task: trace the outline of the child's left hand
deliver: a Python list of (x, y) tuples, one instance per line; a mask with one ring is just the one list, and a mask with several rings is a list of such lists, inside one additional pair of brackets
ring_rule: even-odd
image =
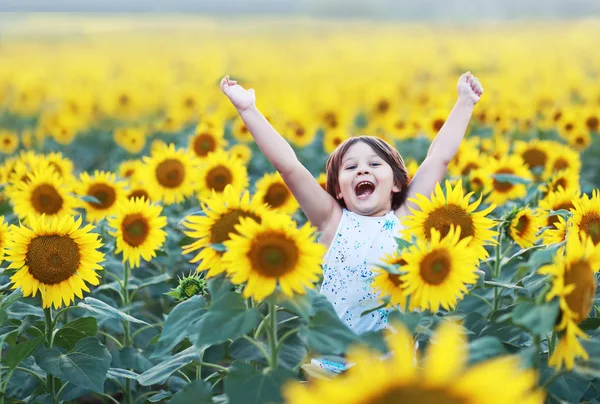
[(465, 72), (458, 80), (457, 89), (459, 98), (463, 97), (470, 100), (475, 104), (478, 102), (480, 98), (483, 93), (483, 89), (478, 79), (469, 72)]

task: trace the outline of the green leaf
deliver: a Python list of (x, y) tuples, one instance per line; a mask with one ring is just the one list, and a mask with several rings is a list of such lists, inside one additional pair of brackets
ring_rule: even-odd
[(77, 305), (84, 308), (93, 313), (101, 317), (106, 318), (118, 319), (141, 324), (150, 325), (144, 321), (135, 318), (130, 315), (123, 312), (97, 299), (91, 297), (87, 297)]
[(39, 337), (34, 339), (25, 341), (18, 344), (11, 348), (5, 358), (3, 358), (2, 364), (9, 367), (11, 369), (15, 369), (24, 359), (28, 357), (43, 343), (44, 339), (43, 337)]
[(299, 336), (304, 340), (308, 347), (320, 353), (329, 354), (340, 354), (344, 352), (349, 345), (358, 341), (358, 337), (340, 320), (329, 301), (328, 302), (324, 296), (320, 295), (315, 298), (314, 304), (316, 309), (315, 315), (311, 317), (307, 326), (300, 331)]
[(495, 179), (495, 180), (499, 182), (513, 184), (513, 185), (520, 184), (528, 184), (532, 181), (530, 180), (525, 178), (510, 174), (493, 174), (491, 177)]
[(403, 250), (411, 246), (412, 244), (411, 242), (399, 237), (394, 237), (397, 243), (397, 247), (396, 251), (399, 255), (400, 254), (404, 251)]
[(190, 327), (197, 335), (195, 344), (200, 347), (206, 347), (245, 335), (253, 329), (257, 327), (261, 319), (260, 313), (256, 308), (248, 309), (243, 298), (240, 294), (231, 292), (214, 301), (207, 313), (202, 316), (196, 324)]
[[(547, 386), (547, 391), (568, 403), (579, 403), (589, 385), (589, 381), (574, 373), (567, 373), (557, 378)], [(548, 373), (552, 374), (554, 371), (550, 368)]]
[(213, 404), (212, 396), (212, 392), (209, 384), (202, 380), (195, 380), (191, 382), (193, 383), (188, 383), (183, 389), (174, 396), (170, 402), (170, 404), (185, 404), (192, 403), (203, 404), (208, 403)]
[(104, 393), (104, 383), (107, 372), (110, 366), (111, 356), (106, 347), (102, 345), (96, 337), (87, 337), (77, 342), (74, 348), (66, 354), (63, 354), (55, 348), (38, 351), (35, 355), (36, 362), (43, 370), (59, 378), (64, 381), (68, 381), (76, 386), (94, 391), (98, 393)]
[(509, 258), (505, 259), (503, 263), (501, 264), (506, 265), (509, 263), (513, 260), (519, 258), (525, 254), (531, 251), (532, 251), (548, 247), (545, 245), (537, 245), (528, 248), (522, 249), (520, 250)]
[(582, 331), (595, 330), (600, 327), (600, 318), (588, 318), (579, 323), (578, 326)]
[(528, 263), (532, 272), (537, 270), (540, 266), (548, 264), (552, 262), (557, 253), (559, 246), (557, 245), (553, 247), (548, 247), (545, 249), (540, 249), (535, 251), (530, 257)]
[(143, 279), (143, 283), (142, 280), (135, 279), (128, 285), (128, 289), (133, 290), (141, 289), (149, 286), (166, 282), (172, 279), (168, 273), (164, 273), (166, 274), (161, 274), (156, 276)]
[(526, 329), (537, 335), (541, 335), (547, 333), (551, 333), (559, 313), (559, 305), (558, 300), (546, 304), (538, 305), (533, 302), (526, 302), (517, 304), (512, 313), (512, 317), (513, 323)]
[(155, 384), (162, 384), (175, 372), (179, 369), (194, 361), (200, 361), (200, 352), (196, 347), (192, 346), (170, 357), (138, 376), (138, 382), (144, 386), (149, 386)]
[(38, 307), (30, 305), (21, 301), (15, 301), (7, 311), (7, 312), (11, 317), (16, 318), (22, 319), (28, 316), (33, 316), (37, 318), (44, 318), (44, 313), (42, 309)]
[(312, 303), (313, 299), (316, 294), (313, 290), (308, 290), (305, 295), (295, 295), (291, 297), (285, 295), (279, 290), (277, 290), (267, 299), (278, 306), (282, 307), (291, 312), (296, 314), (306, 320), (308, 320), (310, 316), (314, 314), (314, 308)]
[(93, 204), (101, 204), (101, 203), (98, 199), (93, 196), (89, 195), (85, 195), (81, 196), (78, 196), (79, 199), (85, 202)]
[(136, 380), (138, 376), (139, 375), (134, 372), (126, 369), (116, 368), (109, 368), (106, 377), (109, 379), (113, 380), (117, 380), (121, 378), (124, 378)]
[(395, 321), (399, 321), (406, 326), (411, 334), (414, 334), (416, 329), (419, 324), (421, 320), (421, 314), (416, 312), (403, 312), (396, 310), (393, 311), (388, 314), (388, 321), (391, 323)]
[(296, 378), (296, 374), (284, 369), (274, 369), (266, 373), (260, 370), (254, 370), (254, 367), (250, 364), (238, 362), (234, 362), (229, 373), (224, 382), (224, 389), (229, 399), (229, 404), (248, 404), (279, 403), (283, 402), (281, 394), (281, 388), (288, 380), (292, 380)]
[(168, 391), (162, 391), (148, 398), (147, 401), (149, 401), (153, 403), (162, 401), (163, 400), (172, 397), (172, 393)]
[(532, 296), (540, 291), (545, 285), (549, 283), (551, 276), (549, 275), (541, 275), (535, 272), (524, 277), (521, 282), (527, 290)]
[(499, 338), (490, 336), (486, 336), (476, 339), (469, 343), (469, 363), (474, 364), (501, 355), (506, 354), (507, 352)]
[(76, 343), (83, 338), (97, 335), (96, 334), (98, 329), (96, 319), (92, 317), (83, 317), (68, 323), (56, 332), (54, 341), (56, 346), (66, 349), (67, 351), (73, 349)]
[(493, 281), (484, 281), (484, 285), (490, 286), (494, 286), (504, 288), (518, 290), (523, 290), (526, 289), (520, 286), (509, 284)]
[(191, 330), (207, 311), (206, 300), (201, 296), (197, 295), (189, 299), (178, 304), (169, 314), (165, 322), (163, 330), (161, 334), (154, 352), (151, 357), (154, 358), (160, 357), (170, 352), (173, 348), (187, 337), (191, 336)]
[(219, 252), (226, 252), (227, 250), (223, 243), (215, 243), (213, 244), (208, 244), (207, 246)]
[(210, 293), (211, 299), (213, 302), (223, 295), (230, 292), (234, 289), (233, 285), (231, 283), (223, 273), (218, 276), (207, 280), (207, 285)]

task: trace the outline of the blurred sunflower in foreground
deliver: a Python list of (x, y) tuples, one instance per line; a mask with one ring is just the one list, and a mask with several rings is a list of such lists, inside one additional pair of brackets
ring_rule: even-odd
[(99, 285), (99, 276), (96, 271), (104, 269), (98, 264), (104, 260), (103, 254), (97, 251), (102, 245), (98, 234), (92, 232), (95, 228), (92, 224), (81, 227), (82, 219), (69, 216), (55, 218), (28, 216), (29, 226), (11, 226), (8, 242), (6, 246), (6, 260), (11, 262), (7, 269), (17, 269), (16, 273), (11, 277), (12, 289), (21, 287), (24, 296), (36, 296), (38, 290), (41, 294), (43, 309), (53, 305), (55, 309), (73, 302), (75, 296), (83, 298), (82, 291), (89, 292), (86, 282), (92, 285)]
[(413, 338), (402, 325), (387, 333), (386, 340), (392, 356), (382, 361), (377, 353), (362, 347), (351, 348), (347, 360), (354, 364), (348, 371), (332, 380), (315, 380), (306, 386), (293, 381), (284, 385), (283, 396), (286, 404), (313, 404), (321, 403), (338, 404), (439, 403), (457, 403), (495, 404), (518, 403), (531, 404), (544, 402), (544, 392), (536, 388), (537, 376), (535, 371), (521, 369), (517, 356), (507, 356), (490, 359), (467, 368), (467, 340), (461, 327), (446, 322), (438, 327), (428, 347), (426, 358), (415, 363)]

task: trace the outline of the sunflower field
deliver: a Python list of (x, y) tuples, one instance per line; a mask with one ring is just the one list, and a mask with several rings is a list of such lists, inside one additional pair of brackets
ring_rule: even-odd
[[(0, 39), (0, 403), (392, 403), (571, 403), (600, 401), (600, 85), (600, 53), (595, 51), (600, 33), (598, 21), (528, 22), (451, 26), (292, 19), (210, 19), (183, 17), (174, 23), (123, 17), (79, 18), (31, 16), (22, 30), (7, 31)], [(458, 153), (448, 167), (447, 179), (430, 195), (417, 195), (418, 210), (404, 220), (396, 253), (374, 265), (368, 283), (379, 293), (378, 308), (388, 308), (390, 329), (356, 335), (340, 320), (328, 300), (319, 293), (325, 249), (283, 181), (258, 148), (218, 83), (227, 73), (245, 87), (256, 89), (257, 105), (324, 189), (326, 157), (347, 137), (364, 134), (381, 137), (398, 149), (413, 176), (456, 99), (456, 79), (468, 69), (477, 75), (485, 89)], [(345, 355), (352, 367), (336, 377), (311, 367), (311, 358)]]

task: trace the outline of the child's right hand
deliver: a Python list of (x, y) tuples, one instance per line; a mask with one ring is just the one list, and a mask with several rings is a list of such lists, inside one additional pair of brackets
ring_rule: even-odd
[(220, 81), (220, 87), (223, 93), (229, 98), (232, 103), (240, 113), (246, 110), (255, 105), (256, 97), (253, 89), (246, 90), (236, 83), (238, 82), (234, 80), (229, 80), (229, 76), (227, 75)]

